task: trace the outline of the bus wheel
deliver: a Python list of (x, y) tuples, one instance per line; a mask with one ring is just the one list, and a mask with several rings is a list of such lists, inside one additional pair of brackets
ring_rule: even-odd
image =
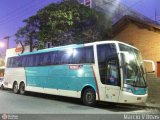
[(13, 86), (13, 91), (16, 95), (19, 91), (18, 88), (18, 83), (16, 81)]
[(82, 99), (84, 104), (88, 106), (92, 106), (95, 105), (96, 101), (96, 96), (95, 92), (92, 88), (88, 88), (83, 92)]
[(20, 89), (19, 87), (20, 91), (20, 94), (23, 95), (25, 94), (25, 84), (22, 82), (20, 85)]

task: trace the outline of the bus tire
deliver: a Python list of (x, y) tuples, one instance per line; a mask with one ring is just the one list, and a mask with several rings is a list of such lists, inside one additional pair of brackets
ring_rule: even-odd
[(16, 82), (14, 82), (13, 87), (13, 92), (16, 94), (18, 94), (19, 90), (18, 87), (18, 83)]
[(90, 106), (94, 106), (96, 102), (96, 96), (95, 92), (92, 88), (88, 88), (86, 89), (85, 89), (82, 96), (82, 100), (85, 105)]
[(24, 82), (21, 82), (20, 85), (19, 90), (21, 95), (24, 95), (25, 93), (25, 86)]

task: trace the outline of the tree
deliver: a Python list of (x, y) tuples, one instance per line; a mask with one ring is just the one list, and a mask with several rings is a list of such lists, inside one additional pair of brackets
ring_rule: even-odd
[(54, 46), (70, 44), (75, 43), (84, 43), (96, 41), (106, 39), (110, 33), (111, 29), (111, 19), (105, 15), (105, 14), (95, 10), (96, 9), (91, 9), (85, 6), (78, 3), (77, 1), (73, 0), (68, 0), (70, 1), (65, 1), (58, 4), (51, 4), (44, 8), (38, 11), (36, 15), (33, 16), (24, 21), (26, 24), (24, 27), (19, 29), (16, 35), (17, 39), (15, 40), (23, 40), (25, 43), (34, 45), (37, 41), (43, 45), (47, 42), (52, 42)]
[(2, 58), (1, 53), (0, 55), (0, 66), (4, 66), (4, 64), (5, 64), (3, 59)]
[(25, 26), (20, 28), (15, 35), (16, 37), (16, 42), (17, 44), (20, 40), (21, 41), (26, 45), (30, 45), (30, 52), (32, 51), (35, 46), (36, 48), (35, 44), (36, 46), (37, 40), (38, 30), (36, 18), (35, 18), (36, 16), (32, 17), (30, 17), (29, 20), (24, 20), (23, 22), (27, 23), (26, 24)]

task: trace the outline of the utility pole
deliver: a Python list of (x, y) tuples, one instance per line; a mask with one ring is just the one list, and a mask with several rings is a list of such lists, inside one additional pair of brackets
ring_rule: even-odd
[(9, 42), (10, 36), (7, 36), (3, 38), (7, 41), (6, 44), (6, 50), (9, 49)]
[(6, 57), (7, 49), (9, 49), (9, 42), (10, 36), (7, 36), (2, 39), (5, 39), (6, 43), (6, 47), (4, 56), (4, 60)]
[(157, 8), (155, 8), (155, 22), (160, 23), (160, 16), (157, 10)]
[(157, 22), (157, 9), (155, 7), (155, 22)]

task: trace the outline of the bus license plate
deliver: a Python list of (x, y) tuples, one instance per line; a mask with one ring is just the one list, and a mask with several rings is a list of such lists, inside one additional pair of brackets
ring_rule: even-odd
[(137, 100), (141, 100), (141, 97), (137, 97)]

